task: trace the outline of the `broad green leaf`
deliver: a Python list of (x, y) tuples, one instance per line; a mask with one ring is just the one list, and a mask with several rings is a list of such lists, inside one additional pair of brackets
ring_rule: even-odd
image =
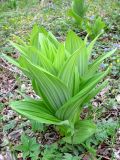
[(57, 71), (51, 62), (52, 61), (48, 61), (50, 60), (48, 59), (41, 54), (40, 57), (41, 66), (47, 71), (48, 71), (54, 75), (57, 75)]
[(97, 71), (99, 66), (104, 60), (105, 59), (109, 57), (114, 53), (115, 53), (116, 49), (113, 50), (107, 53), (105, 53), (97, 58), (94, 62), (95, 63), (91, 64), (89, 68), (87, 74), (86, 72), (86, 76), (87, 78), (93, 75), (96, 71), (96, 69)]
[(73, 95), (76, 95), (79, 91), (80, 78), (78, 70), (78, 67), (75, 67), (74, 78), (74, 82)]
[(26, 57), (27, 57), (27, 52), (28, 54), (27, 50), (28, 52), (28, 47), (27, 47), (20, 45), (17, 44), (12, 42), (13, 41), (10, 41), (11, 45), (15, 48), (23, 55)]
[(81, 48), (81, 52), (80, 50), (81, 53), (78, 60), (78, 68), (80, 76), (83, 76), (86, 71), (87, 71), (88, 67), (88, 51), (86, 47), (86, 43), (84, 41), (83, 42), (81, 38), (77, 36), (74, 32), (70, 31), (67, 36), (65, 44), (65, 46), (69, 53), (73, 54), (77, 49), (78, 51), (78, 48)]
[(82, 46), (77, 50), (69, 57), (64, 65), (61, 69), (59, 75), (59, 77), (69, 89), (70, 91), (71, 96), (73, 92), (74, 82), (74, 75), (75, 67), (77, 60), (77, 58), (80, 54), (80, 57), (82, 53), (81, 50), (82, 50), (84, 46)]
[(28, 65), (28, 70), (29, 70), (33, 78), (40, 86), (39, 88), (41, 93), (42, 98), (44, 99), (45, 103), (49, 105), (53, 111), (57, 110), (60, 106), (64, 104), (70, 97), (68, 89), (58, 78), (47, 72), (41, 68), (34, 65), (29, 62), (28, 61), (27, 67)]
[(32, 131), (36, 132), (36, 131), (40, 132), (38, 131), (44, 131), (44, 127), (43, 123), (37, 122), (39, 121), (31, 120), (30, 121), (32, 129)]
[(36, 94), (40, 97), (41, 97), (40, 85), (37, 83), (35, 79), (32, 79), (32, 86)]
[(104, 72), (96, 75), (89, 79), (80, 86), (80, 92), (73, 97), (69, 100), (61, 107), (57, 110), (56, 115), (58, 117), (61, 119), (67, 119), (71, 121), (75, 121), (76, 120), (78, 115), (76, 113), (80, 112), (82, 106), (81, 105), (84, 100), (92, 89), (96, 86), (99, 81), (108, 74), (109, 70), (109, 69)]
[(92, 121), (88, 120), (82, 120), (80, 121), (75, 124), (75, 129), (74, 134), (71, 138), (71, 135), (67, 137), (67, 136), (63, 138), (64, 141), (71, 144), (79, 144), (83, 142), (95, 133), (96, 129), (96, 127), (94, 123)]
[(101, 17), (99, 17), (95, 18), (95, 20), (93, 22), (93, 24), (91, 24), (91, 30), (90, 28), (91, 32), (91, 35), (90, 33), (91, 38), (93, 38), (97, 36), (98, 34), (103, 33), (104, 30), (103, 30), (105, 27), (105, 25), (104, 21), (102, 21)]
[(48, 60), (49, 58), (51, 62), (53, 62), (57, 51), (55, 47), (46, 36), (41, 33), (39, 33), (39, 41), (41, 48), (41, 50), (39, 51), (43, 52), (41, 53), (45, 55), (44, 56), (48, 58)]
[[(53, 65), (50, 60), (46, 57), (39, 51), (33, 47), (29, 46), (31, 47), (28, 47), (28, 51), (26, 51), (27, 56), (28, 54), (28, 58), (33, 64), (43, 67), (46, 71), (50, 71), (49, 72), (54, 74), (55, 76), (57, 73), (55, 67)], [(25, 61), (24, 63), (26, 63)]]
[(30, 59), (33, 64), (40, 66), (45, 69), (45, 70), (50, 72), (51, 73), (55, 75), (57, 75), (57, 71), (51, 61), (40, 52), (37, 50), (35, 50), (34, 48), (30, 51), (34, 50), (32, 51), (36, 51), (34, 52), (37, 56), (38, 53), (38, 61), (37, 59), (35, 64), (35, 60), (33, 63), (32, 59)]
[(109, 81), (104, 81), (100, 86), (96, 88), (91, 90), (89, 93), (89, 95), (88, 93), (86, 99), (85, 97), (82, 103), (83, 104), (87, 103), (88, 102), (98, 94), (103, 88), (107, 86), (108, 82)]
[(63, 66), (65, 62), (65, 48), (63, 44), (60, 44), (58, 48), (57, 53), (54, 60), (54, 63), (53, 63), (58, 72), (59, 72), (60, 68), (63, 67)]
[(75, 19), (76, 23), (80, 25), (81, 26), (83, 19), (78, 15), (71, 9), (69, 11), (69, 16), (73, 17)]
[(82, 41), (82, 39), (76, 35), (73, 31), (69, 31), (67, 35), (67, 37), (65, 43), (65, 47), (67, 51), (71, 54), (72, 54), (77, 50), (80, 48)]
[[(40, 49), (40, 45), (38, 40), (39, 38), (40, 28), (36, 25), (35, 25), (32, 30), (32, 33), (30, 35), (30, 46), (34, 46), (36, 49)], [(41, 28), (41, 33), (45, 33), (44, 32)]]
[(87, 72), (88, 68), (88, 52), (85, 44), (84, 43), (83, 41), (82, 46), (80, 51), (81, 53), (78, 59), (78, 69), (80, 77), (83, 76), (85, 76), (83, 75)]
[(87, 50), (88, 54), (88, 60), (90, 58), (93, 48), (97, 40), (101, 34), (101, 32), (99, 35), (96, 35), (98, 36), (94, 38), (92, 42), (88, 45), (87, 49), (88, 51)]
[(88, 7), (85, 5), (85, 0), (73, 0), (72, 5), (72, 10), (78, 15), (83, 18), (84, 18), (85, 15)]
[(10, 105), (12, 108), (13, 109), (19, 113), (29, 118), (30, 119), (32, 119), (41, 123), (53, 124), (60, 125), (66, 123), (64, 124), (68, 124), (68, 122), (66, 121), (62, 121), (55, 117), (47, 107), (43, 101), (31, 100), (27, 101), (29, 100), (23, 100), (25, 101), (20, 101), (12, 102)]
[[(55, 36), (50, 32), (46, 32), (48, 31), (43, 27), (41, 27), (43, 26), (39, 27), (35, 25), (33, 28), (32, 32), (30, 36), (30, 45), (33, 46), (33, 45), (37, 47), (35, 48), (39, 48), (40, 47), (38, 41), (39, 43), (38, 39), (39, 37), (39, 33), (41, 33), (49, 39), (51, 43), (53, 43), (56, 48), (58, 47), (59, 43)], [(35, 45), (38, 44), (38, 46)]]
[(93, 76), (85, 80), (80, 83), (80, 91), (85, 88), (86, 88), (86, 86), (90, 85), (88, 84), (92, 85), (93, 83), (97, 83), (96, 84), (109, 73), (110, 69), (111, 68), (107, 68), (107, 70), (103, 72), (91, 75)]
[(26, 64), (25, 60), (26, 61), (24, 57), (24, 56), (28, 58), (33, 64), (41, 66), (41, 61), (42, 61), (40, 56), (41, 56), (39, 51), (38, 53), (38, 51), (35, 47), (31, 46), (27, 46), (22, 48), (22, 52), (20, 52), (20, 56), (19, 61), (22, 66), (24, 66), (25, 65), (26, 67), (25, 62)]
[(60, 43), (58, 41), (54, 35), (50, 32), (48, 32), (48, 38), (53, 45), (54, 43), (54, 45), (56, 48), (57, 49)]
[(10, 43), (21, 53), (21, 55), (18, 60), (19, 60), (19, 62), (20, 66), (26, 69), (26, 59), (22, 56), (24, 56), (32, 62), (33, 64), (41, 66), (46, 70), (49, 71), (55, 75), (57, 74), (57, 73), (53, 65), (49, 59), (46, 58), (48, 57), (46, 57), (39, 51), (33, 46), (29, 46), (23, 47), (14, 43)]

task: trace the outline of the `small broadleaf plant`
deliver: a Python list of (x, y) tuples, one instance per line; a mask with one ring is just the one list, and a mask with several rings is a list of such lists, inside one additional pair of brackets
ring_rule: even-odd
[(103, 32), (106, 25), (105, 26), (105, 22), (100, 18), (102, 17), (95, 17), (94, 20), (89, 22), (88, 20), (86, 24), (85, 22), (85, 29), (87, 33), (88, 33), (91, 38), (92, 39), (93, 39), (98, 35)]
[(88, 9), (88, 7), (85, 2), (85, 0), (73, 0), (72, 2), (71, 9), (69, 11), (69, 15), (75, 19), (76, 23), (80, 25), (81, 27), (83, 23)]
[(72, 2), (71, 9), (69, 11), (69, 16), (73, 17), (73, 18), (78, 25), (80, 29), (85, 30), (91, 39), (93, 39), (98, 35), (102, 33), (103, 33), (105, 26), (106, 26), (104, 21), (100, 18), (102, 17), (96, 16), (94, 16), (96, 17), (92, 20), (86, 16), (87, 10), (88, 12), (88, 7), (85, 2), (85, 0), (73, 0)]
[(15, 147), (15, 150), (21, 151), (23, 154), (23, 158), (24, 160), (28, 158), (29, 156), (31, 159), (32, 160), (37, 160), (38, 158), (38, 156), (40, 152), (40, 145), (37, 143), (35, 138), (30, 138), (32, 137), (27, 136), (24, 134), (22, 134), (21, 137), (21, 144)]
[(95, 132), (96, 127), (93, 121), (88, 119), (84, 120), (80, 119), (80, 114), (85, 104), (88, 102), (100, 92), (107, 84), (106, 80), (98, 86), (98, 84), (109, 72), (109, 68), (102, 72), (98, 72), (99, 65), (103, 62), (104, 59), (112, 55), (116, 50), (115, 49), (107, 53), (101, 55), (96, 59), (91, 62), (90, 60), (93, 47), (95, 43), (99, 36), (96, 37), (92, 42), (88, 44), (87, 37), (83, 40), (79, 37), (72, 31), (69, 31), (65, 42), (59, 42), (51, 32), (47, 32), (44, 28), (35, 26), (31, 34), (29, 43), (24, 42), (17, 37), (18, 42), (17, 44), (12, 42), (11, 43), (20, 53), (20, 57), (16, 60), (13, 59), (5, 55), (4, 56), (7, 60), (21, 69), (28, 78), (30, 78), (32, 83), (33, 88), (36, 93), (40, 98), (39, 100), (25, 100), (12, 102), (10, 105), (14, 110), (30, 119), (37, 121), (41, 123), (51, 124), (55, 125), (63, 137), (63, 141), (74, 144), (79, 144), (83, 142)]

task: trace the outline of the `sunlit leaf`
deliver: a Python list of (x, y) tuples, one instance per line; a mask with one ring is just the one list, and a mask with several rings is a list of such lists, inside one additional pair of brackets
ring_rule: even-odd
[(96, 129), (96, 127), (94, 123), (92, 121), (88, 120), (82, 120), (80, 121), (75, 124), (75, 128), (74, 135), (72, 137), (70, 136), (63, 138), (64, 141), (71, 144), (79, 144), (83, 142), (88, 138), (94, 134)]

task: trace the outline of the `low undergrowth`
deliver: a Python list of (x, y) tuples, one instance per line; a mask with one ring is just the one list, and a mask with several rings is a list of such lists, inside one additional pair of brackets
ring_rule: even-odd
[[(105, 24), (105, 31), (99, 38), (94, 47), (90, 61), (92, 62), (105, 52), (108, 52), (116, 47), (118, 51), (109, 58), (104, 60), (104, 63), (101, 63), (98, 69), (99, 72), (104, 72), (107, 67), (111, 67), (111, 71), (103, 81), (103, 82), (107, 79), (109, 83), (102, 91), (89, 102), (85, 104), (80, 115), (80, 119), (84, 121), (86, 119), (92, 119), (96, 125), (96, 131), (87, 139), (79, 144), (70, 145), (63, 140), (60, 140), (64, 137), (54, 125), (43, 124), (34, 120), (30, 120), (18, 114), (12, 110), (9, 104), (10, 101), (16, 101), (24, 99), (33, 99), (38, 100), (39, 98), (35, 92), (34, 92), (29, 79), (18, 69), (13, 65), (12, 65), (1, 56), (0, 63), (1, 67), (0, 72), (0, 78), (1, 82), (0, 87), (1, 92), (0, 95), (0, 99), (2, 103), (0, 103), (0, 159), (4, 158), (14, 160), (28, 159), (37, 160), (49, 160), (53, 159), (60, 160), (96, 160), (119, 160), (119, 152), (120, 148), (119, 137), (120, 137), (119, 130), (120, 126), (119, 122), (120, 110), (119, 106), (120, 100), (119, 85), (119, 55), (118, 53), (120, 48), (119, 39), (119, 1), (105, 1), (103, 5), (103, 1), (96, 1), (94, 2), (87, 0), (88, 8), (86, 15), (92, 22), (96, 19), (94, 15), (100, 16)], [(16, 35), (18, 36), (26, 42), (29, 42), (29, 34), (35, 24), (42, 26), (53, 33), (59, 42), (64, 42), (69, 30), (73, 30), (78, 37), (84, 39), (87, 33), (75, 22), (73, 18), (69, 17), (69, 10), (71, 7), (71, 3), (69, 0), (64, 2), (60, 0), (60, 1), (54, 0), (47, 2), (43, 5), (38, 1), (31, 1), (31, 3), (27, 3), (27, 1), (17, 1), (17, 3), (0, 2), (2, 3), (0, 11), (0, 31), (1, 41), (0, 43), (2, 52), (16, 60), (19, 56), (19, 52), (11, 46), (8, 40), (16, 42)], [(90, 44), (92, 38), (88, 36), (88, 41), (87, 45)], [(58, 71), (62, 67), (57, 67)]]

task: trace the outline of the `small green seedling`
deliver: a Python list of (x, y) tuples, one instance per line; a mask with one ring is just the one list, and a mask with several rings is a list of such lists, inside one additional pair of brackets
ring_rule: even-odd
[(32, 120), (30, 120), (32, 128), (32, 129), (34, 132), (39, 131), (43, 131), (44, 129), (44, 125), (42, 123)]
[(31, 160), (38, 160), (38, 156), (40, 152), (40, 146), (37, 142), (36, 144), (36, 139), (34, 138), (29, 137), (24, 134), (22, 134), (21, 139), (21, 145), (20, 145), (16, 147), (15, 146), (15, 150), (21, 151), (23, 155), (23, 159), (25, 160), (27, 158), (31, 158)]
[(85, 29), (91, 38), (92, 39), (93, 39), (98, 35), (103, 32), (106, 25), (105, 26), (105, 22), (100, 18), (102, 17), (98, 17), (96, 18), (92, 21), (87, 21), (87, 23), (85, 23)]
[(88, 8), (88, 7), (85, 2), (85, 0), (73, 0), (72, 3), (71, 9), (69, 11), (69, 15), (74, 18), (76, 23), (80, 26), (82, 27), (82, 22), (83, 24)]

